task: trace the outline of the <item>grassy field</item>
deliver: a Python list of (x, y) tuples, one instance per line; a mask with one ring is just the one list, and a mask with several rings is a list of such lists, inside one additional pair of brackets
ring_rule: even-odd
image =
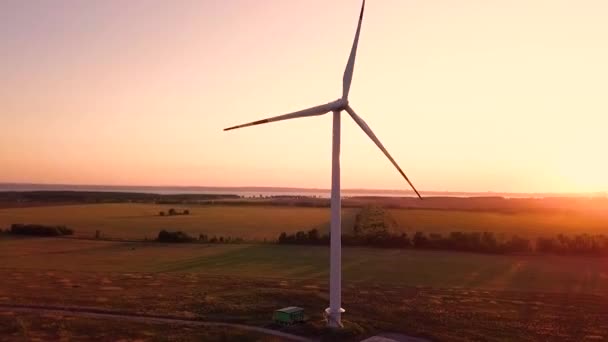
[[(106, 325), (116, 337), (140, 337), (148, 339), (183, 333), (105, 321), (73, 320), (61, 323), (46, 317), (32, 317), (12, 313), (1, 306), (13, 303), (25, 304), (92, 307), (122, 312), (240, 323), (268, 327), (272, 310), (289, 305), (303, 306), (310, 318), (309, 323), (288, 329), (292, 333), (311, 336), (324, 335), (322, 311), (328, 302), (327, 281), (328, 248), (322, 247), (259, 245), (176, 245), (59, 239), (4, 238), (0, 239), (0, 324), (6, 324), (5, 331), (18, 337), (28, 333), (40, 336), (77, 335), (86, 330), (102, 334)], [(544, 256), (493, 256), (463, 253), (346, 248), (344, 252), (343, 301), (347, 312), (345, 316), (361, 339), (373, 333), (391, 331), (449, 341), (481, 340), (493, 341), (601, 340), (608, 336), (608, 266), (606, 259)], [(185, 338), (196, 337), (198, 332), (183, 332)]]
[(608, 234), (608, 212), (571, 212), (557, 211), (510, 213), (439, 210), (420, 210), (390, 209), (388, 211), (396, 221), (401, 230), (408, 233), (413, 233), (418, 231), (448, 234), (453, 231), (487, 231), (499, 234), (503, 233), (509, 236), (516, 234), (523, 237), (534, 238), (541, 236), (554, 236), (561, 233), (566, 234)]
[[(166, 205), (142, 204), (93, 204), (87, 205), (43, 206), (37, 207), (0, 209), (0, 228), (7, 227), (14, 223), (34, 223), (52, 225), (65, 225), (75, 230), (77, 236), (93, 237), (98, 229), (105, 237), (129, 239), (154, 239), (161, 229), (181, 230), (197, 237), (201, 233), (209, 235), (239, 237), (250, 240), (276, 239), (281, 232), (292, 232), (317, 228), (323, 231), (327, 230), (329, 219), (329, 208), (286, 207), (272, 206), (193, 206), (185, 207)], [(159, 217), (160, 210), (167, 212), (171, 207), (178, 210), (189, 209), (191, 215)], [(343, 209), (343, 222), (345, 229), (353, 225), (354, 209)]]
[[(321, 311), (327, 306), (328, 296), (323, 284), (312, 281), (281, 279), (253, 279), (238, 277), (217, 277), (196, 273), (118, 273), (12, 270), (3, 269), (4, 278), (0, 278), (0, 336), (16, 336), (15, 341), (30, 340), (19, 336), (40, 337), (44, 340), (60, 340), (56, 336), (65, 336), (74, 341), (85, 332), (103, 341), (138, 337), (144, 340), (207, 340), (220, 332), (203, 328), (191, 329), (164, 326), (160, 329), (142, 324), (125, 323), (119, 320), (88, 320), (26, 315), (1, 307), (11, 303), (63, 306), (93, 307), (105, 310), (143, 315), (157, 315), (209, 321), (234, 322), (268, 327), (273, 309), (295, 304), (304, 308), (310, 320), (306, 324), (285, 329), (289, 332), (307, 336), (317, 337), (326, 334)], [(347, 327), (359, 337), (348, 341), (359, 341), (372, 334), (389, 331), (427, 337), (439, 341), (595, 341), (608, 337), (608, 301), (606, 297), (577, 294), (534, 293), (450, 288), (441, 289), (362, 284), (352, 286), (344, 285), (343, 296)], [(236, 331), (227, 331), (223, 340), (243, 340)], [(338, 340), (332, 337), (328, 341)]]
[[(96, 230), (100, 230), (103, 236), (112, 238), (133, 239), (154, 239), (160, 229), (182, 230), (194, 236), (201, 233), (209, 235), (239, 237), (249, 240), (276, 239), (281, 232), (292, 232), (317, 228), (325, 232), (329, 224), (329, 208), (319, 208), (271, 206), (229, 206), (225, 205), (184, 207), (165, 205), (143, 204), (92, 204), (88, 205), (44, 206), (37, 207), (0, 209), (0, 228), (7, 228), (13, 223), (35, 223), (53, 225), (65, 225), (76, 230), (76, 236), (93, 237)], [(418, 231), (448, 234), (453, 231), (489, 231), (509, 236), (515, 234), (533, 239), (538, 236), (553, 236), (560, 233), (569, 234), (587, 233), (592, 234), (608, 234), (608, 212), (592, 212), (588, 213), (555, 211), (534, 213), (528, 212), (510, 214), (494, 212), (479, 212), (444, 210), (424, 210), (388, 209), (388, 213), (396, 220), (400, 230), (410, 233)], [(352, 231), (354, 218), (359, 209), (343, 209), (343, 228), (345, 232)], [(178, 210), (189, 209), (192, 214), (185, 216), (158, 216), (159, 211), (166, 211), (173, 206)]]
[[(250, 341), (278, 342), (282, 339), (265, 336), (261, 334), (240, 331), (232, 329), (215, 327), (193, 327), (178, 325), (131, 322), (118, 320), (108, 320), (57, 314), (45, 314), (41, 317), (32, 313), (14, 312), (10, 310), (4, 310), (0, 309), (0, 341), (89, 341), (93, 340), (106, 341)], [(171, 338), (167, 338), (167, 331), (171, 331)]]
[[(304, 307), (311, 320), (307, 324), (287, 329), (293, 333), (314, 337), (326, 336), (321, 310), (327, 305), (329, 247), (263, 244), (164, 244), (153, 242), (126, 242), (61, 238), (30, 238), (0, 235), (0, 336), (9, 334), (18, 340), (31, 338), (56, 339), (67, 336), (75, 340), (85, 331), (93, 333), (101, 339), (138, 338), (163, 341), (168, 333), (178, 338), (224, 339), (233, 337), (232, 332), (171, 331), (176, 329), (78, 318), (69, 319), (14, 313), (1, 305), (20, 304), (82, 306), (137, 313), (267, 326), (273, 309), (294, 304)], [(604, 258), (543, 255), (496, 255), (435, 251), (364, 248), (343, 248), (343, 297), (348, 319), (359, 339), (373, 333), (391, 331), (449, 341), (482, 340), (499, 341), (602, 340), (608, 337), (608, 260)], [(179, 229), (190, 233), (242, 237), (248, 239), (274, 239), (279, 233), (327, 227), (329, 215), (328, 208), (236, 206), (175, 207), (192, 211), (190, 216), (160, 217), (157, 212), (172, 207), (147, 204), (102, 204), (0, 209), (0, 227), (15, 223), (63, 224), (75, 229), (79, 236), (93, 236), (96, 229), (110, 237), (132, 239), (153, 238), (160, 228)], [(403, 230), (437, 232), (488, 230), (531, 237), (564, 233), (604, 233), (607, 214), (588, 216), (554, 213), (500, 214), (496, 213), (428, 210), (390, 210)], [(351, 229), (357, 209), (344, 210), (344, 231)]]
[[(256, 278), (261, 277), (300, 279), (323, 281), (327, 279), (329, 253), (327, 247), (265, 245), (171, 245), (155, 243), (127, 243), (65, 239), (10, 239), (0, 240), (0, 267), (27, 269), (82, 271), (93, 270), (107, 272), (199, 273)], [(411, 286), (451, 287), (575, 293), (608, 294), (608, 263), (605, 258), (566, 257), (556, 256), (520, 256), (488, 255), (468, 253), (408, 250), (390, 250), (367, 248), (344, 248), (343, 253), (343, 274), (345, 283), (389, 283)]]

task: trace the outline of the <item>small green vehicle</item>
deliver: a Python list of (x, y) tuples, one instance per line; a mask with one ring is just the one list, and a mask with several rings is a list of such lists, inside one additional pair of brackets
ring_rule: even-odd
[(304, 309), (299, 307), (290, 306), (274, 311), (273, 316), (273, 322), (283, 325), (291, 325), (295, 323), (299, 323), (304, 321)]

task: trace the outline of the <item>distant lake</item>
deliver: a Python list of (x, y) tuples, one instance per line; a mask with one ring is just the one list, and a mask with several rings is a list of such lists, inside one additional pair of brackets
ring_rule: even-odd
[[(34, 184), (0, 184), (0, 191), (81, 191), (126, 192), (149, 193), (170, 195), (171, 194), (226, 194), (237, 195), (242, 197), (297, 196), (302, 196), (326, 198), (330, 198), (330, 190), (317, 189), (283, 188), (272, 188), (262, 187), (258, 188), (246, 187), (242, 188), (236, 187), (182, 187), (160, 186), (118, 186), (74, 185), (56, 185)], [(372, 191), (342, 190), (342, 196), (395, 196), (399, 197), (415, 195), (406, 191)]]
[[(122, 186), (88, 185), (38, 184), (26, 184), (0, 183), (0, 191), (92, 191), (115, 192), (131, 192), (165, 194), (230, 194), (244, 197), (295, 196), (302, 196), (326, 198), (330, 198), (330, 189), (322, 189), (266, 187), (215, 187), (193, 186)], [(422, 196), (476, 197), (508, 197), (512, 198), (564, 196), (591, 196), (606, 197), (606, 193), (584, 194), (538, 194), (479, 192), (453, 192), (431, 191), (421, 191)], [(415, 197), (414, 192), (407, 190), (357, 189), (342, 189), (342, 197), (374, 196), (381, 197)]]

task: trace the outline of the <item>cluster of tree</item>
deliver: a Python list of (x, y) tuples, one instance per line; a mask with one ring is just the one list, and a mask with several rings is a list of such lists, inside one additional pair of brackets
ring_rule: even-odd
[(288, 234), (284, 232), (281, 233), (278, 238), (278, 244), (291, 244), (314, 245), (321, 245), (329, 243), (329, 235), (325, 234), (321, 235), (318, 229), (314, 228), (306, 232), (302, 231), (299, 231), (293, 234)]
[(12, 234), (20, 235), (43, 236), (54, 236), (73, 235), (74, 231), (71, 229), (64, 226), (53, 226), (34, 224), (12, 224), (8, 232)]
[[(532, 248), (529, 240), (514, 235), (511, 239), (503, 240), (498, 240), (492, 232), (481, 233), (477, 232), (453, 232), (446, 236), (439, 234), (428, 234), (418, 232), (411, 238), (405, 233), (392, 233), (385, 230), (379, 230), (373, 233), (359, 234), (342, 234), (342, 244), (349, 246), (364, 246), (388, 248), (406, 248), (463, 251), (500, 254), (530, 252)], [(316, 228), (308, 231), (299, 231), (293, 234), (281, 233), (278, 239), (278, 244), (325, 245), (329, 243), (330, 237), (326, 234), (321, 235)]]
[(242, 243), (244, 240), (241, 238), (236, 238), (228, 236), (228, 237), (219, 236), (215, 236), (209, 237), (208, 235), (204, 234), (200, 234), (199, 237), (198, 241), (204, 243), (224, 243), (228, 244), (233, 243)]
[[(584, 234), (572, 236), (560, 235), (553, 237), (541, 237), (537, 239), (535, 245), (528, 239), (516, 236), (507, 239), (499, 238), (492, 232), (453, 232), (445, 236), (440, 234), (417, 232), (410, 238), (406, 233), (391, 233), (387, 231), (380, 230), (374, 233), (360, 234), (346, 234), (342, 236), (342, 244), (349, 246), (365, 246), (389, 248), (405, 248), (462, 251), (497, 254), (522, 253), (535, 252), (543, 254), (551, 254), (589, 256), (608, 256), (608, 236), (602, 235), (590, 235)], [(293, 234), (281, 233), (278, 239), (278, 244), (321, 245), (328, 245), (330, 238), (328, 234), (320, 234), (316, 228), (308, 231), (299, 231)]]
[(357, 234), (343, 235), (343, 244), (351, 246), (369, 246), (385, 248), (412, 248), (412, 243), (406, 233), (392, 233), (385, 231), (379, 231), (373, 234)]
[(595, 255), (608, 256), (608, 237), (604, 235), (589, 235), (585, 234), (572, 236), (570, 237), (561, 234), (553, 238), (538, 238), (536, 242), (536, 250), (541, 253), (545, 253), (569, 255)]
[(160, 242), (173, 243), (189, 243), (193, 242), (208, 243), (221, 243), (219, 244), (242, 243), (244, 240), (241, 238), (227, 237), (219, 236), (209, 236), (205, 234), (200, 234), (197, 239), (181, 231), (173, 231), (161, 230), (158, 235), (156, 241)]
[[(352, 234), (342, 234), (342, 241), (343, 245), (358, 246), (368, 246), (388, 248), (405, 248), (428, 249), (466, 251), (488, 253), (515, 253), (531, 251), (531, 244), (529, 240), (516, 236), (506, 239), (498, 239), (492, 232), (453, 232), (446, 236), (439, 234), (426, 234), (422, 232), (417, 232), (410, 238), (406, 233), (393, 231), (397, 224), (388, 211), (378, 206), (366, 206), (356, 216)], [(300, 231), (293, 234), (281, 233), (278, 239), (278, 243), (285, 244), (327, 244), (329, 240), (329, 235), (321, 235), (317, 229), (313, 229), (307, 232)]]
[(158, 235), (157, 240), (159, 242), (174, 243), (178, 243), (193, 242), (195, 239), (187, 234), (181, 231), (173, 231), (161, 230)]
[(168, 216), (185, 215), (189, 215), (190, 213), (190, 211), (186, 209), (181, 212), (178, 212), (176, 209), (172, 208), (165, 213), (164, 211), (160, 211), (159, 214), (159, 216)]
[(374, 235), (379, 234), (381, 235), (394, 229), (397, 225), (397, 224), (393, 217), (384, 209), (378, 206), (372, 205), (363, 208), (359, 211), (355, 218), (353, 229), (354, 235)]
[(532, 246), (530, 240), (515, 235), (508, 239), (497, 239), (494, 233), (490, 232), (452, 232), (446, 236), (431, 233), (428, 236), (421, 232), (416, 232), (412, 238), (411, 245), (415, 248), (426, 249), (450, 250), (500, 254), (528, 252), (532, 251)]

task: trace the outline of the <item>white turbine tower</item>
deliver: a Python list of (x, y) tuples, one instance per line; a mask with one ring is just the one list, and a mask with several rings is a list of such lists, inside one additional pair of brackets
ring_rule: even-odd
[(291, 113), (252, 122), (227, 128), (224, 131), (278, 121), (306, 117), (322, 115), (333, 111), (332, 165), (331, 208), (330, 246), (330, 302), (329, 307), (326, 311), (328, 318), (329, 327), (341, 327), (341, 315), (344, 311), (341, 307), (341, 206), (340, 183), (340, 138), (341, 126), (340, 115), (342, 111), (346, 111), (360, 127), (379, 148), (385, 155), (409, 184), (417, 195), (421, 198), (419, 193), (399, 166), (366, 123), (349, 105), (348, 96), (353, 74), (358, 43), (366, 0), (363, 0), (357, 28), (351, 52), (343, 76), (343, 93), (341, 99), (325, 104)]

